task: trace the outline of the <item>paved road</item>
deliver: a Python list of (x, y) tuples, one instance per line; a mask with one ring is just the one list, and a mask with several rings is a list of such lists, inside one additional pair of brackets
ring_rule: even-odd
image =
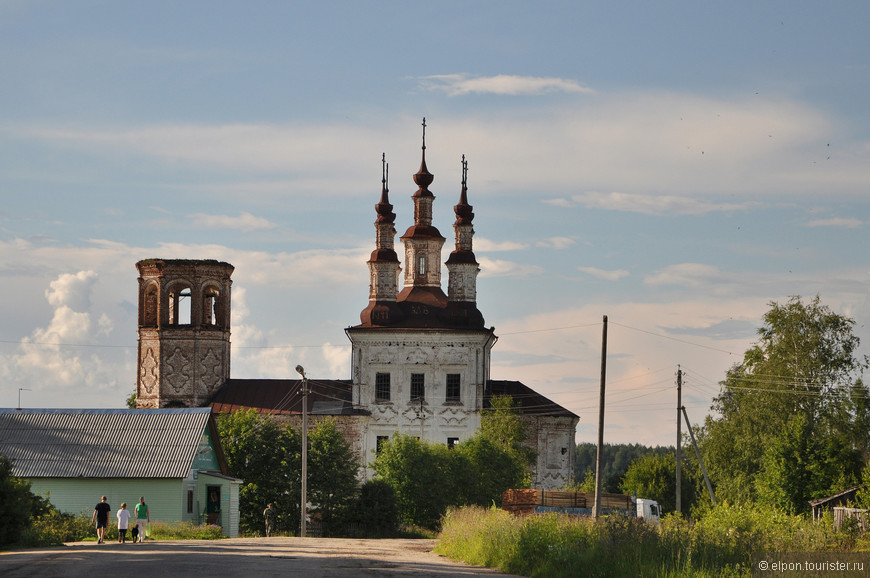
[(432, 553), (434, 540), (365, 540), (298, 538), (246, 538), (209, 541), (152, 541), (141, 544), (120, 544), (112, 542), (98, 545), (94, 542), (74, 543), (61, 547), (14, 551), (0, 554), (0, 576), (6, 578), (40, 576), (74, 577), (117, 576), (218, 576), (222, 578), (237, 576), (255, 577), (270, 576), (317, 578), (376, 576), (395, 578), (431, 576), (483, 576), (493, 578), (504, 578), (510, 576), (492, 570), (464, 565)]

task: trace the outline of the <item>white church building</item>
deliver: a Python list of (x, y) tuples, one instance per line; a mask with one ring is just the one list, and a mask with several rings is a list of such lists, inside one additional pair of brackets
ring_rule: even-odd
[[(137, 403), (141, 408), (210, 406), (216, 414), (250, 408), (298, 424), (304, 399), (315, 423), (320, 416), (334, 415), (364, 466), (372, 462), (379, 443), (398, 431), (451, 446), (471, 436), (480, 425), (480, 413), (493, 395), (511, 395), (532, 432), (531, 442), (539, 457), (532, 473), (533, 487), (552, 490), (572, 481), (575, 430), (580, 417), (517, 381), (493, 380), (490, 376), (491, 351), (497, 340), (493, 326), (487, 328), (477, 304), (476, 278), (480, 270), (473, 251), (473, 210), (467, 199), (467, 166), (463, 157), (461, 193), (454, 209), (454, 247), (444, 263), (447, 273), (447, 293), (442, 289), (442, 249), (446, 240), (432, 222), (434, 195), (429, 189), (434, 177), (426, 168), (425, 123), (421, 167), (413, 178), (418, 188), (413, 195), (414, 220), (401, 237), (405, 255), (401, 262), (395, 248), (395, 214), (389, 200), (387, 167), (384, 162), (381, 197), (375, 208), (376, 243), (369, 260), (369, 299), (358, 324), (345, 329), (352, 346), (351, 376), (350, 380), (308, 379), (310, 394), (301, 396), (302, 379), (234, 379), (230, 377), (231, 264), (212, 260), (148, 259), (139, 262), (139, 333)], [(179, 299), (190, 297), (189, 319), (180, 318)], [(363, 477), (374, 474), (366, 467)]]

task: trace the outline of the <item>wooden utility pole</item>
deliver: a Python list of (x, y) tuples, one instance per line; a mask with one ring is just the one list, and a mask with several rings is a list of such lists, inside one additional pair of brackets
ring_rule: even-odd
[(677, 379), (677, 429), (676, 452), (676, 493), (675, 500), (677, 513), (681, 513), (681, 425), (682, 417), (681, 413), (682, 405), (681, 399), (682, 379), (682, 374), (680, 366), (678, 364)]
[(682, 412), (685, 418), (687, 425), (687, 429), (692, 444), (695, 450), (705, 481), (705, 483), (714, 506), (717, 504), (713, 488), (705, 467), (702, 456), (693, 434), (692, 427), (687, 414), (685, 407), (682, 407)]
[(596, 462), (595, 489), (593, 511), (593, 518), (598, 518), (600, 514), (601, 486), (602, 481), (601, 478), (603, 451), (604, 414), (605, 400), (606, 355), (607, 345), (607, 336), (608, 318), (604, 314), (603, 321), (601, 365), (600, 392), (599, 418), (598, 439)]

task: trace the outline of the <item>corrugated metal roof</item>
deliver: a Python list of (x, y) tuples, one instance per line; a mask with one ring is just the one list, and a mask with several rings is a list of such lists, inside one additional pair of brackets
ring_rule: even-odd
[(59, 477), (70, 478), (186, 478), (211, 416), (210, 408), (186, 408), (179, 409), (0, 409), (0, 454), (12, 460), (14, 475), (24, 478)]

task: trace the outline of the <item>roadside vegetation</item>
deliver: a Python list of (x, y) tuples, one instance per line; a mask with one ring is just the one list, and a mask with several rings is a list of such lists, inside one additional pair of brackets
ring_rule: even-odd
[(852, 528), (834, 532), (831, 516), (817, 523), (804, 516), (791, 515), (777, 509), (721, 505), (711, 510), (702, 518), (693, 522), (675, 515), (665, 517), (659, 526), (629, 517), (613, 516), (598, 520), (554, 514), (533, 515), (519, 517), (495, 508), (468, 507), (449, 511), (445, 517), (435, 552), (474, 565), (497, 568), (505, 572), (525, 576), (555, 578), (577, 576), (690, 576), (694, 577), (751, 576), (753, 557), (768, 552), (870, 552), (870, 543)]

